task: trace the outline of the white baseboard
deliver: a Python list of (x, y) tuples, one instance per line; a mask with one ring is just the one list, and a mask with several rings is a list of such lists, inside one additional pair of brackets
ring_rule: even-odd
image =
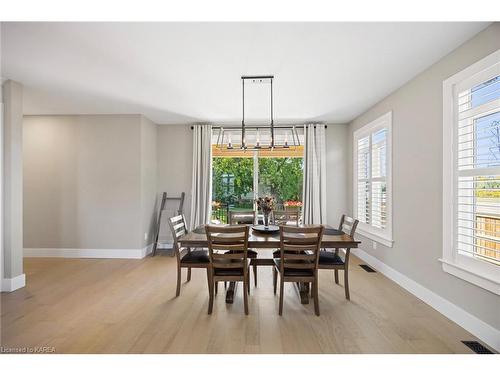
[(68, 248), (24, 248), (23, 257), (50, 257), (73, 258), (100, 258), (123, 259), (141, 259), (148, 255), (152, 250), (152, 244), (151, 244), (141, 249), (90, 249)]
[(484, 322), (475, 316), (471, 314), (416, 282), (360, 249), (352, 249), (353, 254), (367, 263), (372, 267), (402, 287), (469, 332), (500, 353), (500, 331)]
[(153, 248), (153, 244), (150, 244), (148, 245), (142, 249), (143, 258), (150, 254), (151, 253), (152, 253)]
[(1, 291), (4, 292), (11, 292), (21, 288), (25, 286), (26, 284), (26, 278), (24, 273), (13, 278), (3, 279), (2, 280), (1, 287)]

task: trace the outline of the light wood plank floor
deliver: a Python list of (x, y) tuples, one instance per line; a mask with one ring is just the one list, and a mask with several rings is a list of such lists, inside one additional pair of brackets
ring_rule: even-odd
[(359, 267), (359, 259), (351, 257), (351, 301), (345, 300), (343, 286), (335, 285), (332, 271), (321, 271), (319, 292), (321, 317), (314, 316), (313, 304), (301, 305), (293, 285), (286, 285), (283, 317), (278, 316), (278, 298), (272, 292), (272, 273), (269, 267), (259, 268), (259, 288), (252, 288), (249, 301), (250, 315), (244, 316), (242, 301), (242, 287), (238, 288), (235, 304), (225, 305), (223, 287), (219, 289), (212, 316), (207, 315), (208, 296), (205, 270), (193, 270), (192, 280), (187, 284), (185, 272), (180, 297), (175, 298), (175, 259), (167, 256), (138, 260), (31, 258), (25, 259), (26, 287), (12, 293), (2, 293), (2, 347), (27, 347), (44, 346), (55, 347), (56, 353), (473, 353), (459, 341), (475, 339), (472, 335), (379, 273), (368, 273)]

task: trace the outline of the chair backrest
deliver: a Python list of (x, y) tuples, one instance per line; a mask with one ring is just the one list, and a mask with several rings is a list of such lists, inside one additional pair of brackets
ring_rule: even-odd
[(318, 265), (319, 253), (324, 227), (321, 225), (302, 227), (290, 226), (280, 226), (280, 254), (282, 271), (287, 268), (316, 269)]
[(208, 243), (210, 262), (213, 268), (246, 268), (248, 244), (249, 227), (245, 225), (226, 226), (212, 225), (205, 226)]
[(298, 226), (299, 224), (299, 211), (297, 210), (274, 210), (273, 213), (273, 223), (276, 225), (293, 225)]
[(237, 211), (230, 211), (229, 214), (229, 224), (233, 225), (242, 224), (254, 224), (255, 222), (255, 215), (256, 217), (255, 211), (241, 210)]
[(168, 221), (174, 242), (174, 249), (178, 257), (179, 255), (180, 248), (178, 240), (181, 236), (187, 234), (188, 232), (184, 215), (176, 215), (178, 216), (171, 217)]
[(359, 220), (355, 219), (344, 214), (343, 214), (340, 221), (339, 230), (340, 230), (349, 235), (352, 237), (354, 237), (357, 226), (359, 222)]

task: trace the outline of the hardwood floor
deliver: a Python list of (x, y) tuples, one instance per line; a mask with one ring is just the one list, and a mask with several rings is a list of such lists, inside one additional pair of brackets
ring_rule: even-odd
[(358, 266), (359, 260), (352, 255), (350, 273), (351, 301), (345, 300), (343, 285), (334, 285), (333, 272), (321, 271), (319, 283), (320, 317), (315, 316), (313, 304), (301, 305), (293, 285), (286, 285), (283, 317), (278, 316), (278, 298), (273, 293), (271, 267), (259, 268), (259, 287), (251, 289), (249, 300), (250, 315), (244, 316), (241, 285), (238, 289), (234, 305), (225, 305), (224, 289), (220, 287), (214, 305), (213, 315), (207, 315), (208, 294), (205, 270), (193, 270), (192, 279), (188, 284), (184, 272), (180, 298), (175, 298), (175, 259), (165, 255), (139, 260), (32, 258), (25, 258), (26, 287), (12, 293), (2, 293), (1, 332), (3, 348), (44, 346), (55, 347), (56, 353), (473, 353), (460, 340), (476, 340), (472, 335), (379, 273), (367, 273)]

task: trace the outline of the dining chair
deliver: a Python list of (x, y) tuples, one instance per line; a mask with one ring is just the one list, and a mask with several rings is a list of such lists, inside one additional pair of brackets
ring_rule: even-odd
[[(278, 226), (283, 225), (288, 225), (299, 226), (299, 210), (274, 210), (273, 213), (272, 219), (273, 224)], [(273, 258), (280, 258), (280, 249), (273, 251)]]
[(280, 277), (279, 314), (281, 317), (283, 309), (284, 282), (312, 283), (312, 296), (314, 301), (315, 315), (320, 316), (318, 289), (318, 264), (320, 248), (324, 227), (320, 225), (318, 226), (297, 227), (295, 226), (280, 226), (280, 257), (274, 259), (273, 276), (273, 282), (274, 292), (276, 295), (278, 273)]
[[(230, 211), (229, 216), (229, 225), (248, 224), (255, 224), (256, 215), (255, 211), (237, 210), (239, 211)], [(253, 268), (254, 280), (254, 284), (257, 288), (257, 260), (258, 254), (256, 250), (248, 249), (247, 255), (250, 260), (250, 264)]]
[[(208, 278), (208, 269), (210, 264), (208, 251), (203, 249), (191, 251), (191, 248), (182, 248), (179, 243), (178, 240), (182, 235), (187, 234), (187, 228), (184, 215), (180, 215), (169, 218), (168, 222), (171, 230), (174, 242), (173, 246), (177, 262), (177, 278), (176, 297), (180, 295), (181, 273), (182, 268), (187, 268), (187, 281), (191, 281), (191, 268), (207, 268), (207, 280)], [(182, 255), (183, 251), (186, 254)]]
[(272, 214), (273, 214), (273, 224), (276, 225), (291, 225), (298, 226), (299, 224), (299, 210), (274, 210)]
[(225, 281), (234, 282), (243, 281), (243, 286), (244, 306), (245, 314), (248, 315), (249, 266), (247, 254), (248, 248), (248, 239), (249, 227), (245, 225), (225, 226), (220, 226), (208, 225), (205, 227), (208, 242), (210, 266), (209, 269), (209, 299), (208, 314), (211, 314), (213, 309), (215, 283), (219, 281)]
[(234, 210), (229, 212), (229, 225), (248, 224), (254, 224), (255, 222), (255, 211), (243, 210)]
[[(349, 258), (350, 252), (350, 248), (340, 249), (335, 247), (334, 251), (322, 250), (319, 255), (319, 269), (334, 269), (335, 284), (339, 284), (338, 270), (344, 270), (344, 280), (345, 296), (347, 300), (350, 300), (349, 284), (348, 279)], [(340, 224), (338, 229), (353, 238), (359, 221), (344, 214), (341, 218)], [(341, 251), (344, 253), (342, 257)]]

